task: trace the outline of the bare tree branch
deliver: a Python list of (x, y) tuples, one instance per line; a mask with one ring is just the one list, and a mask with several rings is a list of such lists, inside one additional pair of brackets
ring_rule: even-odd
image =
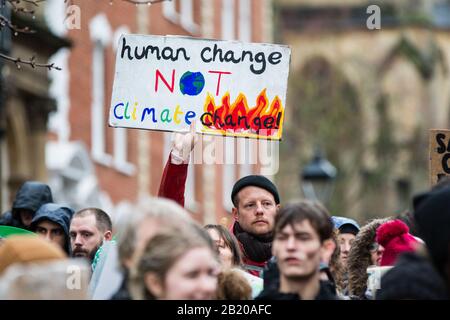
[(36, 31), (29, 29), (31, 28), (27, 27), (21, 28), (13, 24), (12, 23), (9, 19), (4, 16), (0, 14), (0, 29), (1, 29), (6, 26), (11, 29), (14, 33), (14, 35), (17, 35), (17, 33), (33, 33)]
[(50, 64), (47, 64), (37, 63), (34, 56), (29, 59), (31, 60), (22, 60), (19, 56), (18, 58), (14, 58), (4, 54), (0, 53), (0, 58), (11, 61), (15, 63), (18, 69), (20, 69), (22, 64), (26, 65), (30, 65), (32, 68), (41, 67), (45, 67), (51, 70), (51, 69), (62, 70), (61, 68), (54, 65), (54, 63)]
[[(171, 0), (119, 0), (121, 1), (131, 3), (137, 5), (149, 5), (166, 1), (173, 1)], [(63, 1), (66, 3), (69, 1), (70, 1), (71, 5), (73, 2), (73, 0), (65, 0)], [(114, 4), (114, 0), (109, 0), (110, 4)]]
[[(4, 7), (8, 2), (14, 11), (34, 15), (35, 11), (19, 6), (25, 4), (30, 4), (36, 7), (39, 7), (39, 4), (47, 0), (0, 0), (0, 7)], [(61, 68), (54, 65), (53, 63), (49, 64), (37, 63), (34, 56), (29, 59), (31, 60), (22, 60), (19, 56), (18, 58), (14, 58), (5, 54), (0, 53), (0, 58), (3, 59), (14, 62), (19, 70), (21, 67), (21, 65), (29, 65), (33, 68), (40, 67), (45, 67), (50, 70), (52, 69), (61, 70)], [(13, 33), (16, 37), (20, 33), (35, 33), (35, 31), (30, 29), (28, 26), (21, 28), (13, 24), (10, 19), (0, 14), (0, 30), (5, 27), (8, 27)], [(119, 0), (125, 2), (137, 5), (149, 5), (166, 1), (173, 1), (171, 0)], [(74, 1), (72, 0), (64, 0), (64, 3), (68, 3), (72, 5)], [(114, 0), (109, 0), (110, 4), (113, 4)]]

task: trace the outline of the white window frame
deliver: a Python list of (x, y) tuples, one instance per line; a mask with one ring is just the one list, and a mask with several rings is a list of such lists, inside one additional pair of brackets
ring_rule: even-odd
[[(136, 172), (136, 168), (134, 164), (128, 161), (127, 156), (128, 152), (127, 129), (123, 128), (114, 128), (114, 165), (115, 169), (124, 174), (131, 176)], [(124, 26), (120, 26), (115, 32), (113, 38), (113, 47), (115, 52), (118, 47), (118, 42), (122, 34), (125, 34), (130, 32), (128, 28)]]
[(254, 158), (254, 141), (249, 139), (237, 138), (237, 142), (238, 148), (237, 158), (239, 166), (239, 178), (249, 175), (253, 174), (253, 164), (257, 164)]
[(163, 15), (165, 18), (172, 22), (176, 24), (178, 24), (178, 15), (176, 11), (175, 5), (175, 1), (173, 0), (169, 1), (165, 1), (162, 3)]
[(162, 3), (163, 7), (163, 16), (167, 19), (173, 23), (180, 25), (182, 27), (187, 31), (192, 34), (199, 34), (200, 30), (200, 26), (194, 22), (194, 17), (193, 0), (180, 0), (180, 13), (176, 12), (175, 0), (165, 1)]
[(222, 6), (221, 27), (222, 39), (225, 40), (234, 40), (236, 39), (235, 30), (235, 0), (222, 0)]
[(114, 128), (114, 168), (120, 172), (127, 175), (132, 176), (136, 172), (136, 168), (134, 164), (127, 161), (127, 145), (128, 147), (127, 138), (127, 129), (123, 128)]
[(239, 25), (238, 23), (239, 28), (238, 33), (239, 31), (239, 40), (245, 42), (251, 42), (252, 36), (252, 24), (251, 17), (252, 19), (251, 10), (252, 0), (239, 0)]
[(223, 205), (226, 211), (230, 212), (234, 206), (232, 202), (230, 197), (232, 189), (236, 180), (236, 175), (235, 152), (235, 139), (233, 138), (222, 137), (223, 141), (224, 165), (223, 163), (222, 195)]
[(105, 14), (101, 13), (92, 18), (89, 25), (90, 33), (90, 37), (93, 44), (92, 69), (92, 95), (91, 118), (91, 149), (93, 160), (105, 166), (111, 166), (113, 163), (113, 157), (106, 153), (106, 122), (104, 109), (105, 105), (105, 49), (110, 44), (112, 36), (111, 27)]

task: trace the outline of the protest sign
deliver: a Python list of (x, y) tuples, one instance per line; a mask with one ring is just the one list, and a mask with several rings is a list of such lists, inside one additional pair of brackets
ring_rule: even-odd
[(431, 129), (429, 137), (429, 145), (430, 173), (430, 184), (431, 186), (437, 183), (441, 178), (445, 176), (450, 175), (450, 144), (449, 146), (450, 138), (450, 130)]
[(196, 133), (266, 139), (280, 140), (282, 135), (290, 57), (290, 49), (286, 46), (267, 44), (245, 43), (234, 41), (222, 41), (173, 36), (151, 36), (127, 34), (120, 37), (116, 58), (116, 66), (109, 120), (109, 126), (180, 132), (187, 132), (191, 123), (195, 121)]

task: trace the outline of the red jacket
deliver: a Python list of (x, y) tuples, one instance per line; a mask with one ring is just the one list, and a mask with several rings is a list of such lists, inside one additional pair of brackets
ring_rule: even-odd
[[(187, 177), (188, 164), (183, 164), (177, 165), (171, 163), (171, 155), (170, 155), (163, 172), (158, 195), (159, 197), (163, 197), (174, 200), (180, 205), (184, 207), (185, 197), (184, 199), (185, 185)], [(243, 264), (246, 271), (255, 276), (262, 277), (262, 272), (268, 261), (259, 263), (251, 260), (245, 256), (242, 244), (238, 241), (243, 253)], [(230, 227), (230, 231), (234, 236), (234, 223)]]
[(163, 172), (159, 190), (158, 195), (159, 197), (163, 197), (174, 200), (176, 202), (181, 206), (184, 207), (185, 197), (184, 199), (185, 185), (187, 177), (188, 164), (183, 164), (177, 165), (171, 163), (171, 156), (170, 154)]

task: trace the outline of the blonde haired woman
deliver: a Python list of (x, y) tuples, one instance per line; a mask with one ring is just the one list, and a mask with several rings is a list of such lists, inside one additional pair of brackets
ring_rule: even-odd
[(132, 298), (140, 300), (145, 299), (188, 300), (204, 300), (216, 298), (217, 280), (219, 269), (217, 254), (214, 245), (206, 232), (200, 226), (195, 225), (187, 227), (179, 232), (157, 234), (148, 242), (135, 270), (133, 270), (130, 280), (130, 291)]

